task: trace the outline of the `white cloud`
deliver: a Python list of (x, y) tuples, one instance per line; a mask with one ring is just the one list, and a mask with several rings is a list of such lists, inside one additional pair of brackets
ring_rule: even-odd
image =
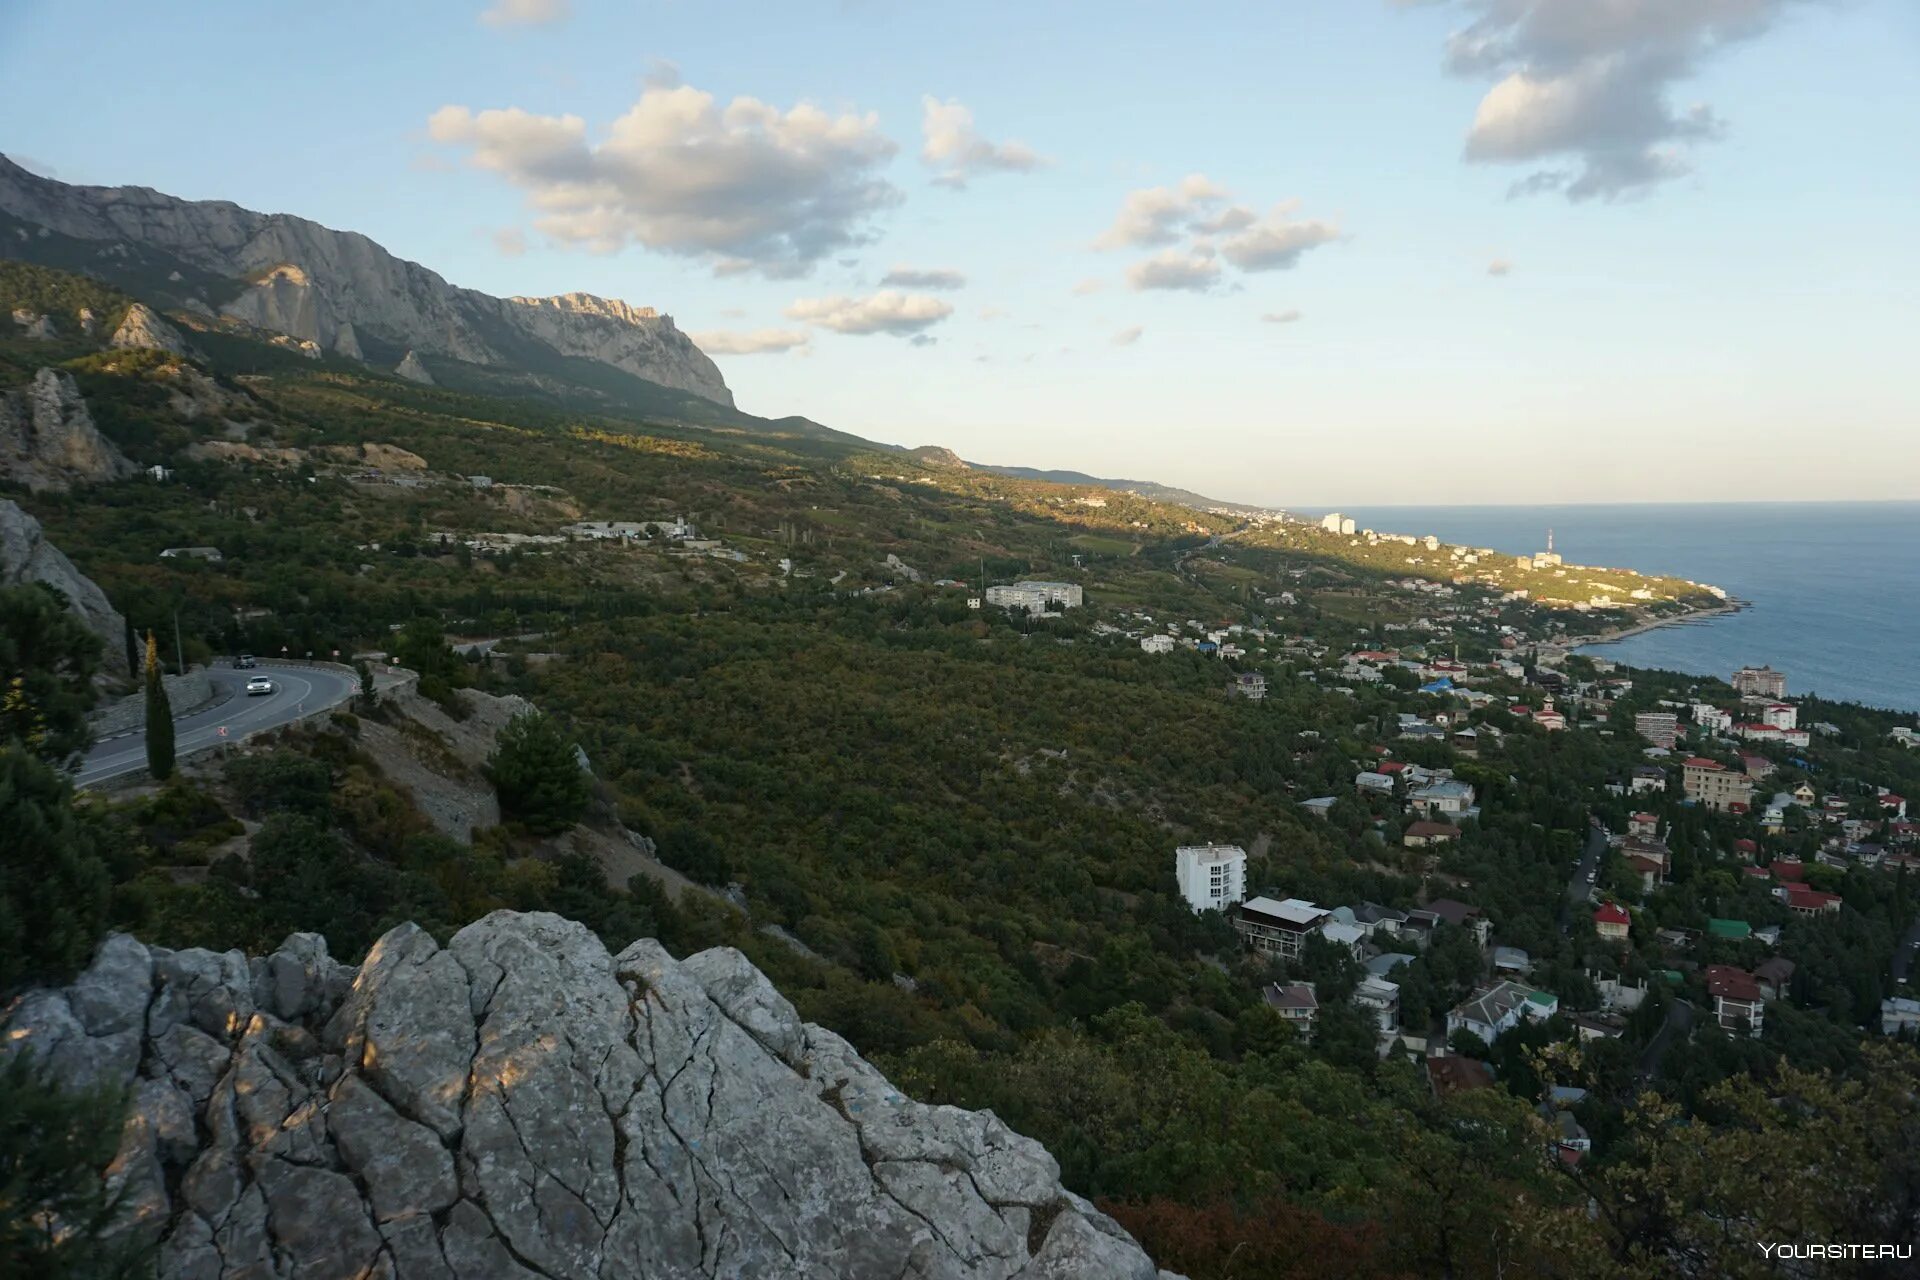
[(1127, 269), (1126, 277), (1129, 287), (1137, 291), (1154, 290), (1176, 290), (1207, 291), (1219, 281), (1220, 268), (1211, 251), (1170, 249), (1133, 264)]
[(688, 334), (696, 346), (710, 355), (719, 354), (730, 355), (777, 354), (803, 347), (810, 342), (810, 335), (804, 330), (794, 330), (767, 328), (750, 331), (705, 331)]
[(571, 0), (497, 0), (494, 4), (479, 14), (481, 24), (496, 27), (556, 25), (571, 17)]
[(528, 248), (525, 234), (519, 229), (510, 227), (497, 230), (492, 234), (492, 240), (498, 252), (507, 257), (519, 257), (525, 254)]
[(996, 321), (1007, 317), (1010, 312), (998, 307), (988, 306), (980, 309), (977, 314), (977, 318), (984, 322)]
[(1106, 282), (1099, 278), (1090, 277), (1082, 280), (1073, 287), (1072, 292), (1075, 296), (1088, 296), (1100, 292), (1106, 288)]
[(1108, 249), (1175, 244), (1187, 234), (1203, 231), (1203, 224), (1217, 220), (1231, 192), (1200, 174), (1191, 174), (1174, 187), (1160, 186), (1135, 190), (1127, 195), (1113, 225), (1095, 241), (1095, 248)]
[[(1114, 334), (1110, 340), (1112, 345), (1125, 347), (1135, 344), (1143, 334), (1144, 330), (1143, 326), (1135, 325), (1121, 330)], [(1067, 350), (1063, 348), (1063, 353)]]
[(869, 240), (868, 222), (899, 199), (899, 192), (877, 174), (896, 150), (872, 114), (831, 114), (805, 102), (785, 111), (744, 96), (720, 107), (712, 95), (687, 86), (653, 85), (593, 143), (582, 117), (539, 115), (516, 108), (481, 110), (451, 104), (433, 113), (427, 125), (433, 141), (466, 151), (469, 165), (498, 174), (527, 193), (535, 228), (560, 243), (609, 254), (635, 243), (659, 251), (709, 260), (720, 275), (754, 271), (774, 278), (804, 274), (818, 259)]
[(977, 172), (1029, 172), (1049, 162), (1017, 140), (996, 144), (984, 138), (975, 127), (971, 111), (956, 100), (943, 102), (930, 95), (923, 97), (922, 131), (924, 140), (921, 157), (926, 165), (939, 171), (934, 180), (939, 185), (962, 189)]
[(918, 333), (952, 314), (953, 306), (945, 300), (925, 295), (908, 294), (893, 290), (883, 290), (864, 298), (852, 298), (840, 295), (795, 301), (784, 312), (789, 318), (804, 321), (839, 333), (861, 335), (881, 333), (897, 335)]
[(1282, 311), (1264, 313), (1261, 318), (1266, 323), (1281, 325), (1286, 325), (1298, 322), (1302, 317), (1303, 313), (1297, 309), (1287, 309)]
[(1489, 262), (1486, 271), (1489, 276), (1498, 277), (1505, 277), (1511, 273), (1513, 264), (1508, 260), (1501, 258), (1495, 258)]
[(1129, 266), (1125, 276), (1131, 289), (1208, 289), (1221, 279), (1220, 259), (1242, 272), (1255, 272), (1292, 268), (1308, 250), (1341, 238), (1337, 225), (1315, 220), (1294, 220), (1295, 201), (1283, 202), (1263, 217), (1245, 204), (1233, 202), (1230, 189), (1197, 172), (1175, 185), (1137, 189), (1127, 195), (1113, 224), (1094, 241), (1094, 248), (1107, 250), (1151, 246), (1176, 246)]
[(1763, 33), (1800, 0), (1457, 0), (1473, 20), (1450, 37), (1445, 58), (1451, 72), (1493, 81), (1477, 109), (1463, 151), (1472, 162), (1546, 165), (1515, 184), (1518, 192), (1560, 190), (1574, 200), (1635, 195), (1690, 171), (1692, 145), (1719, 136), (1722, 124), (1705, 104), (1675, 108), (1671, 90), (1725, 48)]
[(1292, 221), (1289, 216), (1292, 205), (1282, 205), (1263, 218), (1245, 224), (1245, 229), (1220, 241), (1220, 254), (1241, 271), (1252, 272), (1292, 268), (1303, 254), (1314, 247), (1337, 240), (1341, 234), (1335, 225), (1318, 221)]
[(919, 269), (897, 265), (887, 272), (880, 282), (884, 287), (914, 288), (949, 290), (964, 288), (967, 277), (958, 269), (944, 268)]

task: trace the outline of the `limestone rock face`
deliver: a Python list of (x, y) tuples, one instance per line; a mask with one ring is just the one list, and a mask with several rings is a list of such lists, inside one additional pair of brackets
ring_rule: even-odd
[(0, 476), (36, 491), (65, 490), (75, 483), (97, 483), (127, 478), (137, 473), (138, 467), (99, 432), (72, 376), (52, 368), (41, 368), (27, 386), (0, 393)]
[(0, 1051), (38, 1053), (73, 1079), (128, 1087), (133, 1102), (109, 1180), (126, 1195), (128, 1226), (157, 1240), (161, 1280), (287, 1277), (465, 1278), (792, 1277), (814, 1280), (1168, 1280), (1116, 1224), (1060, 1185), (1053, 1157), (988, 1114), (921, 1105), (905, 1098), (837, 1036), (807, 1023), (739, 953), (723, 948), (677, 962), (650, 940), (611, 955), (585, 927), (552, 915), (498, 912), (461, 930), (444, 949), (411, 924), (387, 933), (356, 972), (332, 960), (320, 938), (296, 934), (269, 957), (162, 951), (116, 935), (71, 988), (30, 992), (15, 1005)]
[(409, 350), (394, 370), (395, 374), (410, 381), (427, 385), (434, 385), (434, 379), (414, 351)]
[(58, 590), (67, 599), (69, 611), (102, 640), (101, 663), (108, 672), (125, 673), (124, 621), (98, 585), (80, 573), (66, 556), (44, 539), (40, 523), (11, 501), (0, 499), (0, 587), (42, 582)]
[(651, 307), (633, 307), (622, 301), (580, 293), (544, 298), (515, 297), (505, 300), (517, 324), (560, 353), (599, 361), (664, 385), (691, 392), (732, 407), (734, 400), (716, 365), (674, 323)]
[(23, 337), (39, 340), (52, 340), (58, 336), (48, 316), (23, 308), (12, 310), (11, 317), (15, 325), (19, 327)]
[(157, 349), (185, 357), (190, 353), (185, 340), (175, 328), (144, 304), (135, 303), (129, 309), (126, 317), (110, 338), (108, 346), (124, 349)]
[(26, 222), (100, 245), (107, 254), (129, 243), (162, 251), (203, 271), (245, 282), (244, 290), (219, 308), (230, 317), (351, 358), (362, 358), (362, 340), (372, 336), (423, 353), (487, 366), (524, 368), (531, 353), (587, 358), (731, 406), (734, 401), (717, 367), (666, 315), (583, 293), (553, 298), (500, 298), (455, 286), (419, 264), (399, 259), (362, 234), (332, 230), (303, 218), (250, 211), (228, 202), (184, 200), (142, 187), (77, 187), (33, 174), (0, 155), (0, 209)]

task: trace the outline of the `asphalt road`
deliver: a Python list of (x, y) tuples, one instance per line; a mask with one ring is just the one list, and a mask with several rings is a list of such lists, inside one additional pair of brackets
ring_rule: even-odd
[(1601, 828), (1589, 826), (1581, 860), (1568, 884), (1566, 899), (1562, 908), (1560, 926), (1563, 933), (1569, 929), (1572, 921), (1579, 913), (1587, 909), (1590, 903), (1590, 894), (1595, 886), (1587, 880), (1589, 873), (1595, 873), (1608, 845), (1606, 831)]
[(1892, 962), (1892, 975), (1896, 984), (1907, 981), (1910, 975), (1911, 966), (1916, 956), (1920, 956), (1920, 919), (1916, 919), (1897, 945)]
[[(232, 697), (210, 709), (175, 721), (175, 757), (180, 758), (286, 724), (304, 715), (340, 704), (357, 692), (357, 681), (351, 674), (311, 667), (282, 667), (263, 662), (255, 669), (210, 668), (208, 675), (214, 686), (232, 691)], [(93, 786), (146, 767), (146, 747), (144, 731), (97, 744), (84, 758), (74, 780), (79, 787)], [(259, 674), (271, 678), (276, 686), (274, 694), (248, 697), (243, 691), (246, 680)]]
[(1690, 1034), (1694, 1016), (1694, 1007), (1683, 999), (1675, 997), (1669, 1006), (1662, 1026), (1644, 1052), (1640, 1064), (1640, 1073), (1645, 1078), (1651, 1078), (1658, 1070), (1668, 1051), (1676, 1041), (1684, 1042)]

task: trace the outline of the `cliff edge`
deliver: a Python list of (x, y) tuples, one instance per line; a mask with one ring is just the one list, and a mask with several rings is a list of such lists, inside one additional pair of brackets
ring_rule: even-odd
[(650, 939), (611, 955), (584, 926), (549, 914), (495, 913), (461, 930), (445, 948), (412, 924), (387, 932), (357, 971), (332, 960), (321, 937), (296, 933), (268, 957), (157, 949), (115, 934), (69, 988), (27, 992), (10, 1009), (1, 1051), (38, 1053), (67, 1081), (125, 1086), (133, 1099), (109, 1181), (123, 1189), (132, 1228), (158, 1239), (161, 1280), (250, 1276), (426, 1278), (808, 1277), (817, 1280), (1169, 1280), (1116, 1224), (1060, 1185), (1054, 1158), (988, 1113), (923, 1105), (904, 1097), (837, 1035), (804, 1022), (740, 952), (717, 948), (677, 962)]

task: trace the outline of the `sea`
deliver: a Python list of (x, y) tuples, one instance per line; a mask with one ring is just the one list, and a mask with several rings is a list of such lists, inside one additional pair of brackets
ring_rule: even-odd
[(1524, 554), (1544, 549), (1551, 529), (1555, 551), (1574, 563), (1682, 577), (1719, 587), (1750, 605), (1737, 613), (1665, 627), (1581, 650), (1634, 666), (1725, 677), (1740, 666), (1765, 664), (1787, 672), (1789, 695), (1807, 694), (1920, 713), (1920, 501), (1897, 502), (1565, 505), (1543, 506), (1385, 506), (1340, 509), (1365, 527)]

